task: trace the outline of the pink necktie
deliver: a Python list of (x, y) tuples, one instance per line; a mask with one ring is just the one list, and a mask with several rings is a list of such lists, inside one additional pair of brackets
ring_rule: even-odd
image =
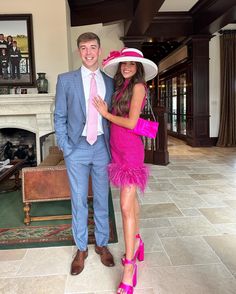
[(97, 87), (95, 77), (95, 73), (91, 73), (90, 90), (89, 100), (88, 107), (88, 114), (87, 133), (87, 137), (86, 139), (90, 145), (93, 145), (96, 140), (97, 140), (98, 120), (98, 112), (94, 106), (93, 103), (93, 99), (97, 94)]

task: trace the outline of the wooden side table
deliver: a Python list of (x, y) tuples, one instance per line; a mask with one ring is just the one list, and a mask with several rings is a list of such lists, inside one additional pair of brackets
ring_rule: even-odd
[(15, 184), (13, 188), (2, 191), (0, 189), (0, 193), (10, 192), (11, 191), (19, 189), (21, 186), (21, 182), (19, 177), (21, 168), (22, 168), (25, 161), (26, 160), (22, 160), (18, 159), (20, 160), (12, 160), (9, 165), (13, 165), (12, 166), (8, 168), (4, 168), (4, 169), (0, 171), (0, 183), (2, 183), (7, 180), (12, 176), (14, 175), (15, 177)]

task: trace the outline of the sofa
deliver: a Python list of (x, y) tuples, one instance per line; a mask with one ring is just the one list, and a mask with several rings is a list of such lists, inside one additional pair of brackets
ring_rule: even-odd
[[(55, 220), (60, 219), (70, 219), (72, 215), (62, 215), (40, 216), (32, 216), (30, 212), (31, 210), (31, 205), (35, 202), (53, 201), (66, 200), (70, 200), (70, 191), (68, 178), (62, 152), (57, 146), (51, 146), (49, 149), (49, 153), (47, 157), (36, 167), (26, 167), (22, 169), (22, 195), (24, 210), (24, 224), (29, 225), (31, 221)], [(89, 180), (88, 198), (92, 198), (92, 194), (91, 177)]]

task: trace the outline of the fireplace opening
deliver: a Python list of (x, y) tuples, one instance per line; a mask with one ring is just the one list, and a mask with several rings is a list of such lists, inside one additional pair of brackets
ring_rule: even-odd
[(29, 131), (17, 128), (2, 128), (0, 131), (0, 160), (11, 159), (9, 160), (20, 159), (26, 160), (24, 166), (37, 166), (36, 141), (36, 135)]

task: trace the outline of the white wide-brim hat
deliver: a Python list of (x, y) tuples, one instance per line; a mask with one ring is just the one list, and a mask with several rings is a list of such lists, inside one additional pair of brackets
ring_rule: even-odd
[(103, 66), (103, 71), (109, 76), (113, 78), (117, 71), (119, 63), (122, 62), (126, 62), (131, 61), (138, 62), (142, 63), (144, 68), (145, 74), (145, 80), (147, 81), (152, 79), (157, 75), (158, 71), (157, 65), (152, 61), (143, 57), (143, 55), (141, 51), (135, 48), (125, 48), (120, 51), (111, 51), (109, 55), (106, 59), (104, 59), (102, 64)]

